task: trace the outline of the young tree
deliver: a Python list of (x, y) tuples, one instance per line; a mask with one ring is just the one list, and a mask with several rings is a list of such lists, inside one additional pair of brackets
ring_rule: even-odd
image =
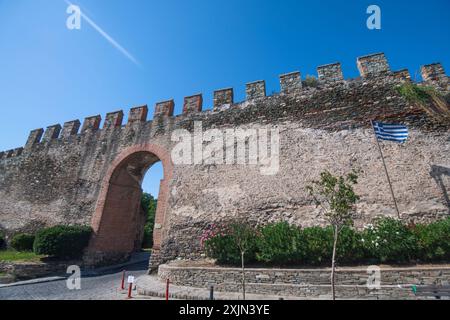
[(332, 297), (334, 301), (336, 297), (335, 290), (335, 275), (336, 251), (339, 233), (344, 226), (353, 224), (353, 219), (355, 212), (355, 205), (359, 198), (355, 193), (352, 186), (357, 183), (358, 176), (355, 171), (348, 174), (345, 177), (341, 176), (337, 177), (332, 175), (329, 171), (325, 171), (320, 174), (320, 181), (313, 181), (312, 185), (307, 187), (307, 191), (313, 199), (317, 207), (320, 207), (323, 214), (332, 227), (333, 231), (333, 242), (332, 265), (331, 277)]
[(232, 235), (237, 246), (241, 254), (242, 279), (243, 300), (245, 300), (245, 259), (245, 254), (251, 249), (255, 242), (255, 230), (248, 223), (244, 221), (236, 222), (231, 225)]

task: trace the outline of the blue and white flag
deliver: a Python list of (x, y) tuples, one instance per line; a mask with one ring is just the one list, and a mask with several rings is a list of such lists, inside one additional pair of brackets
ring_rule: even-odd
[(373, 122), (373, 126), (377, 139), (392, 141), (403, 143), (407, 140), (408, 136), (408, 129), (406, 126), (398, 124), (389, 124), (378, 122)]

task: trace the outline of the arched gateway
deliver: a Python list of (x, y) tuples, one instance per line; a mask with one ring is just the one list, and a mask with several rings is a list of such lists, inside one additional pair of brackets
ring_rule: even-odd
[(144, 223), (140, 203), (142, 192), (141, 185), (146, 172), (155, 162), (162, 161), (164, 176), (161, 180), (155, 219), (155, 229), (153, 235), (153, 254), (158, 255), (161, 245), (161, 241), (167, 209), (169, 182), (172, 178), (173, 166), (169, 153), (161, 147), (153, 144), (145, 144), (127, 148), (121, 152), (111, 164), (103, 180), (92, 221), (94, 233), (89, 245), (87, 254), (94, 259), (104, 255), (110, 259), (116, 257), (120, 259), (139, 248), (142, 239), (141, 234)]
[[(61, 224), (93, 225), (94, 233), (86, 255), (86, 262), (103, 263), (122, 258), (134, 250), (139, 239), (142, 216), (139, 212), (142, 179), (146, 171), (157, 161), (162, 161), (164, 172), (157, 207), (152, 265), (176, 258), (198, 258), (203, 253), (200, 240), (206, 228), (239, 216), (261, 224), (276, 221), (284, 221), (303, 226), (323, 224), (305, 188), (325, 170), (341, 173), (356, 169), (361, 172), (356, 192), (362, 197), (357, 207), (361, 218), (354, 222), (360, 227), (377, 216), (396, 216), (369, 121), (374, 120), (404, 123), (411, 130), (410, 139), (403, 145), (381, 143), (387, 154), (386, 162), (397, 197), (399, 210), (405, 219), (424, 221), (449, 215), (448, 196), (450, 177), (444, 174), (450, 167), (449, 128), (445, 113), (435, 116), (439, 108), (412, 103), (402, 95), (398, 87), (412, 82), (408, 70), (392, 71), (383, 53), (358, 58), (357, 62), (361, 77), (356, 79), (344, 79), (339, 62), (318, 67), (318, 81), (314, 85), (302, 82), (300, 72), (294, 72), (280, 76), (280, 92), (267, 97), (264, 80), (246, 84), (246, 101), (234, 103), (232, 88), (214, 91), (213, 110), (202, 112), (202, 95), (185, 97), (182, 114), (174, 116), (174, 101), (157, 102), (152, 120), (147, 120), (147, 106), (130, 109), (127, 124), (122, 125), (123, 111), (108, 113), (101, 129), (101, 116), (87, 117), (82, 124), (77, 120), (32, 131), (24, 148), (0, 152), (0, 231), (9, 237), (18, 232), (32, 233), (43, 227)], [(447, 97), (450, 91), (448, 77), (440, 63), (422, 66), (423, 83), (414, 84), (432, 86)], [(270, 132), (274, 130), (279, 138), (269, 149), (276, 156), (275, 171), (262, 171), (259, 160), (268, 158), (261, 146), (273, 140), (264, 135), (238, 141), (233, 135), (238, 132)], [(171, 153), (180, 149), (187, 151), (181, 163), (172, 163)], [(237, 158), (250, 155), (252, 149), (252, 162), (238, 163)], [(186, 138), (181, 149), (180, 135)]]

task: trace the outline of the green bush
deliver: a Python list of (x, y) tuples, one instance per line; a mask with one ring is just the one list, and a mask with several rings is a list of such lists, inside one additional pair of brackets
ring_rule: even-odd
[(411, 261), (417, 257), (418, 241), (413, 231), (406, 226), (401, 221), (391, 218), (383, 218), (375, 220), (375, 225), (369, 225), (362, 233), (362, 237), (367, 258), (374, 258), (380, 262), (392, 262), (403, 263)]
[(81, 257), (83, 251), (88, 244), (92, 231), (91, 227), (83, 226), (68, 226), (60, 225), (40, 230), (37, 234), (34, 243), (34, 252), (37, 254), (46, 255), (59, 258), (76, 258)]
[(256, 256), (258, 237), (257, 230), (251, 226), (245, 223), (238, 223), (234, 222), (228, 227), (218, 227), (214, 225), (210, 229), (206, 230), (202, 236), (201, 243), (205, 250), (208, 257), (216, 259), (218, 263), (228, 265), (240, 265), (241, 261), (241, 254), (238, 243), (239, 239), (240, 239), (246, 242), (245, 259), (245, 263), (250, 263), (256, 261)]
[(218, 263), (228, 265), (239, 265), (241, 261), (241, 255), (232, 235), (216, 235), (209, 239), (204, 242), (204, 244), (208, 257), (216, 259)]
[(35, 238), (35, 236), (30, 234), (17, 234), (13, 236), (13, 237), (10, 244), (12, 248), (18, 251), (33, 251), (33, 246)]
[(362, 237), (361, 233), (350, 227), (346, 226), (341, 230), (339, 234), (337, 248), (336, 252), (337, 258), (338, 263), (342, 264), (343, 263), (357, 263), (362, 261), (365, 256), (365, 252), (363, 242), (361, 241)]
[[(337, 260), (339, 264), (347, 264), (364, 263), (368, 264), (379, 263), (402, 263), (413, 262), (419, 259), (423, 261), (450, 261), (450, 218), (426, 225), (408, 226), (401, 221), (390, 218), (375, 219), (374, 225), (367, 225), (364, 230), (358, 231), (350, 227), (344, 227), (339, 233), (337, 249)], [(301, 229), (285, 222), (266, 225), (261, 228), (251, 236), (256, 245), (251, 245), (246, 255), (246, 262), (256, 260), (269, 265), (299, 264), (312, 266), (329, 264), (331, 260), (333, 243), (333, 231), (331, 227), (313, 227)], [(233, 232), (234, 228), (230, 227), (207, 231), (202, 238), (208, 256), (216, 259), (221, 264), (240, 265), (240, 254)]]
[(420, 259), (426, 261), (435, 261), (450, 260), (450, 218), (449, 218), (426, 225), (417, 225), (414, 231), (418, 240), (418, 254)]
[(303, 235), (306, 242), (306, 250), (304, 258), (304, 262), (309, 265), (321, 265), (325, 263), (329, 263), (331, 261), (333, 245), (333, 231), (331, 227), (324, 228), (320, 227), (312, 227), (303, 229)]
[(292, 263), (297, 263), (301, 261), (305, 252), (305, 242), (302, 235), (301, 229), (297, 227), (289, 225), (286, 221), (280, 223), (270, 224), (264, 227), (260, 231), (260, 235), (257, 241), (257, 245), (258, 251), (256, 255), (258, 261), (269, 263), (281, 264)]

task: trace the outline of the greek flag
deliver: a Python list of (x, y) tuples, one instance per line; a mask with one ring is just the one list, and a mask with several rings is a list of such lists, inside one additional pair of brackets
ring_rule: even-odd
[(408, 136), (408, 129), (406, 126), (398, 124), (389, 124), (378, 122), (373, 122), (373, 126), (377, 139), (393, 141), (403, 143), (407, 140)]

